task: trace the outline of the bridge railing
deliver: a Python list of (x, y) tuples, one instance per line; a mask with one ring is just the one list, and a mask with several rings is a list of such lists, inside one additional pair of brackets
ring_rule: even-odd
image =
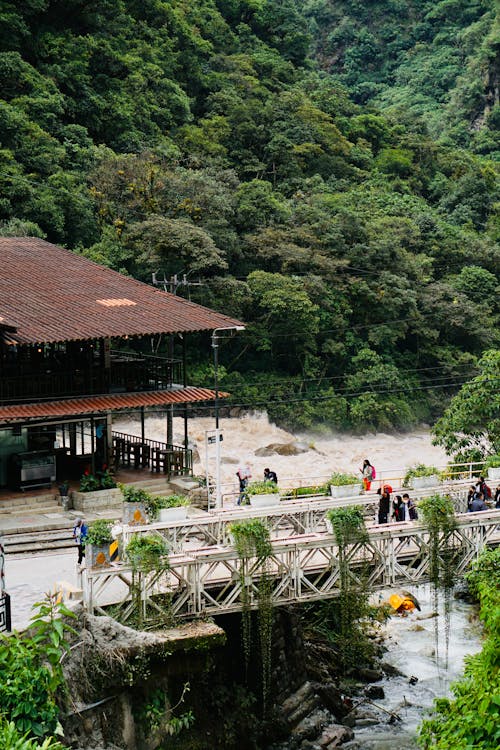
[[(365, 508), (365, 515), (369, 521), (375, 520), (379, 497), (375, 492), (338, 499), (323, 495), (309, 496), (300, 498), (286, 497), (281, 500), (279, 505), (260, 508), (249, 506), (233, 506), (201, 513), (183, 520), (137, 526), (122, 526), (122, 544), (125, 548), (133, 534), (155, 534), (165, 539), (171, 550), (179, 553), (194, 545), (228, 545), (230, 536), (229, 528), (232, 523), (245, 519), (256, 518), (265, 519), (272, 538), (309, 533), (322, 533), (325, 529), (325, 515), (331, 508), (359, 505)], [(436, 492), (448, 495), (452, 500), (457, 513), (466, 512), (468, 482), (450, 481), (433, 488), (426, 488), (412, 493), (412, 497), (418, 504), (418, 500)]]
[[(439, 476), (444, 477), (446, 482), (471, 482), (480, 476), (484, 470), (485, 461), (478, 461), (474, 462), (461, 462), (435, 465)], [(286, 477), (280, 478), (279, 485), (283, 497), (288, 497), (296, 489), (326, 485), (331, 475), (331, 471), (329, 475), (314, 475), (300, 478)], [(388, 469), (377, 470), (377, 476), (370, 487), (372, 491), (382, 487), (387, 484), (391, 486), (393, 490), (404, 489), (404, 480), (409, 468), (401, 467), (392, 467)], [(222, 501), (223, 507), (235, 503), (240, 493), (235, 482), (227, 482), (221, 484)], [(209, 493), (212, 504), (216, 503), (210, 486)], [(359, 481), (361, 485), (361, 473)]]
[[(168, 606), (173, 614), (182, 617), (223, 614), (240, 611), (242, 607), (241, 561), (234, 547), (211, 546), (169, 556), (169, 570), (135, 574), (133, 581), (131, 567), (124, 563), (100, 570), (84, 571), (84, 602), (89, 612), (107, 614), (106, 607), (113, 604), (113, 615), (125, 622), (133, 615), (132, 588), (137, 593), (138, 575), (143, 612), (154, 611), (159, 615), (163, 606)], [(406, 587), (428, 581), (430, 564), (429, 533), (421, 523), (400, 523), (370, 527), (367, 541), (350, 545), (345, 553), (351, 575), (360, 581), (367, 579), (370, 590), (402, 585)], [(340, 572), (335, 537), (327, 532), (274, 539), (266, 573), (272, 578), (272, 604), (277, 606), (338, 596), (340, 589)], [(484, 547), (500, 543), (500, 535), (497, 530), (500, 520), (500, 509), (457, 516), (457, 526), (450, 540), (457, 575), (463, 573)], [(245, 596), (252, 608), (258, 607), (258, 584), (262, 571), (258, 560), (247, 562), (245, 580), (249, 590)]]

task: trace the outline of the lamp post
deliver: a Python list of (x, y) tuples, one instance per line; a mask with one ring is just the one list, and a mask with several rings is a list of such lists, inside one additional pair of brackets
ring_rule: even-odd
[(219, 399), (218, 376), (218, 350), (219, 346), (218, 342), (222, 332), (233, 332), (245, 330), (245, 326), (233, 326), (214, 329), (212, 333), (212, 344), (214, 360), (214, 392), (215, 430), (216, 452), (216, 508), (221, 508), (222, 504), (220, 470), (220, 442), (219, 419)]

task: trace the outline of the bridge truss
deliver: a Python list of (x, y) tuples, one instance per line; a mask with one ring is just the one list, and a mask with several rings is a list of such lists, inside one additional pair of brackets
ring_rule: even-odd
[[(261, 562), (255, 559), (247, 561), (243, 572), (235, 547), (218, 545), (219, 533), (227, 534), (216, 527), (211, 530), (211, 546), (199, 547), (171, 554), (169, 570), (134, 574), (125, 562), (103, 569), (84, 570), (84, 602), (89, 612), (95, 614), (109, 614), (108, 607), (112, 605), (113, 616), (125, 623), (133, 613), (134, 592), (139, 587), (143, 613), (160, 612), (167, 602), (172, 614), (182, 618), (224, 614), (240, 611), (242, 607), (242, 572), (247, 590), (245, 597), (253, 609), (258, 605), (258, 586), (262, 571)], [(370, 591), (397, 586), (407, 587), (428, 581), (430, 560), (428, 531), (420, 523), (411, 522), (369, 527), (367, 542), (352, 544), (345, 553), (353, 583), (366, 585)], [(340, 573), (337, 548), (333, 534), (316, 532), (273, 538), (272, 554), (267, 563), (267, 572), (272, 582), (272, 604), (276, 606), (336, 597), (340, 590)], [(457, 527), (448, 543), (441, 539), (441, 549), (452, 547), (456, 572), (462, 574), (486, 546), (500, 544), (500, 509), (457, 516)], [(296, 522), (295, 516), (289, 520)]]

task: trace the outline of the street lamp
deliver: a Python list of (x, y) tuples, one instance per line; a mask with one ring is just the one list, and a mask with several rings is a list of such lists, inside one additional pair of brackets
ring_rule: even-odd
[(212, 333), (212, 345), (214, 357), (214, 386), (215, 396), (214, 400), (215, 422), (216, 458), (216, 508), (222, 508), (222, 503), (220, 473), (220, 443), (219, 420), (219, 403), (218, 380), (218, 345), (219, 338), (222, 338), (221, 333), (226, 332), (234, 332), (246, 330), (244, 326), (232, 326), (230, 327), (223, 327), (214, 329)]

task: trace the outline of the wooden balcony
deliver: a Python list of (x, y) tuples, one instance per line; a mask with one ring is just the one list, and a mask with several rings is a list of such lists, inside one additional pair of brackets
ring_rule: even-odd
[(68, 362), (41, 362), (36, 369), (26, 367), (21, 364), (13, 363), (4, 367), (0, 373), (0, 404), (17, 403), (21, 401), (36, 401), (77, 396), (112, 393), (154, 391), (168, 389), (175, 383), (183, 383), (183, 374), (182, 361), (126, 352), (112, 351), (109, 368), (104, 368), (98, 361), (92, 362), (86, 367), (70, 367)]

